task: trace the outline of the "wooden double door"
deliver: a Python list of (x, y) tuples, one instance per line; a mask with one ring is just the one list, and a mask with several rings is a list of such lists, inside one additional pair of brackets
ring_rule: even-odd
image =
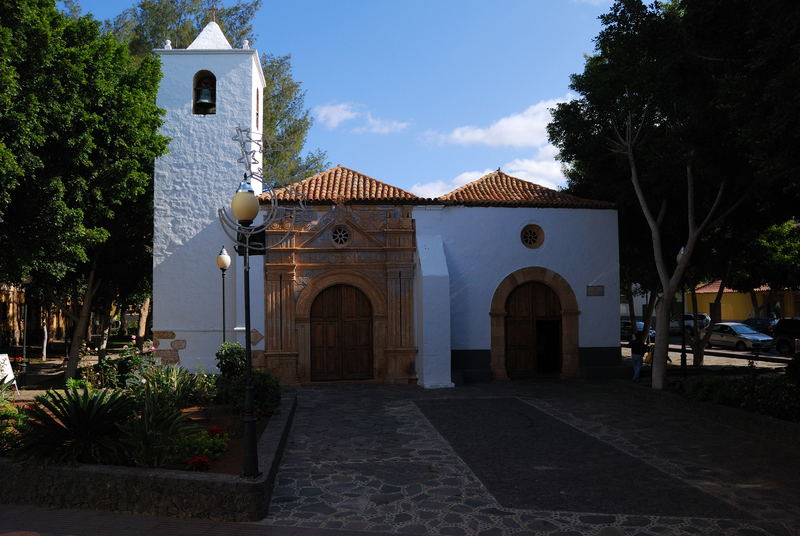
[(527, 282), (515, 288), (508, 297), (506, 304), (507, 315), (505, 320), (506, 340), (505, 356), (507, 372), (510, 378), (522, 378), (545, 374), (561, 373), (561, 308), (559, 298), (552, 289), (545, 284), (534, 282)]
[(373, 378), (373, 358), (372, 309), (369, 300), (364, 293), (355, 287), (347, 285), (335, 285), (323, 290), (315, 299), (311, 308), (311, 381), (364, 380)]

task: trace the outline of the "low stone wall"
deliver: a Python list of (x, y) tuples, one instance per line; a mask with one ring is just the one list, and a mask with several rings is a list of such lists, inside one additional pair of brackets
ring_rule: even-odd
[(4, 477), (5, 485), (0, 486), (0, 503), (12, 504), (30, 504), (47, 507), (109, 510), (119, 512), (232, 521), (255, 521), (266, 516), (275, 477), (296, 406), (296, 396), (282, 398), (281, 413), (272, 416), (258, 443), (259, 467), (261, 475), (254, 479), (247, 479), (234, 475), (215, 474), (161, 469), (147, 469), (99, 465), (68, 466), (21, 464), (0, 457), (0, 472)]

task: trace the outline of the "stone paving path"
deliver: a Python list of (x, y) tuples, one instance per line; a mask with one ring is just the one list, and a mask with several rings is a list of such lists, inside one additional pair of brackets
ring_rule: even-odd
[[(687, 534), (800, 535), (800, 427), (725, 408), (695, 403), (625, 382), (554, 382), (502, 383), (432, 391), (402, 386), (334, 386), (298, 388), (298, 411), (277, 480), (269, 515), (262, 523), (275, 526), (313, 527), (407, 534), (478, 535), (640, 535)], [(497, 398), (513, 397), (593, 438), (645, 462), (655, 472), (674, 476), (695, 492), (700, 490), (744, 513), (741, 518), (687, 517), (633, 514), (621, 503), (617, 514), (582, 511), (544, 511), (532, 504), (527, 508), (506, 508), (499, 503), (419, 409), (414, 400)], [(666, 497), (653, 490), (654, 502), (686, 500), (678, 491)], [(588, 474), (576, 486), (605, 486)]]

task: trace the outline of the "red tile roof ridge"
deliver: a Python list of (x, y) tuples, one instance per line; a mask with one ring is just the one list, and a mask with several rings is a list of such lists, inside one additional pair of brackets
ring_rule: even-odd
[[(721, 282), (721, 280), (716, 280), (700, 285), (695, 288), (695, 293), (701, 294), (705, 294), (714, 293), (718, 292)], [(761, 291), (770, 291), (770, 285), (762, 285), (751, 290), (758, 292)], [(739, 291), (726, 287), (723, 289), (723, 293), (735, 293)]]
[(526, 206), (572, 208), (614, 208), (613, 203), (582, 198), (542, 186), (538, 184), (511, 176), (498, 169), (435, 199), (445, 204), (459, 204), (479, 206)]
[[(333, 203), (353, 201), (376, 202), (390, 202), (427, 201), (402, 189), (388, 184), (345, 166), (337, 165), (294, 183), (275, 189), (274, 193), (279, 201), (292, 201), (304, 196), (306, 202), (315, 203)], [(271, 198), (268, 192), (260, 195), (260, 201), (265, 202)]]

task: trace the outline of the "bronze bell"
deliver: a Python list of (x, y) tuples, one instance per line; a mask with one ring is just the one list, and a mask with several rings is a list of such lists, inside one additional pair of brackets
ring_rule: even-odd
[(215, 106), (215, 102), (212, 97), (211, 90), (207, 88), (204, 88), (200, 90), (199, 96), (196, 103), (198, 107), (207, 108), (211, 108)]

